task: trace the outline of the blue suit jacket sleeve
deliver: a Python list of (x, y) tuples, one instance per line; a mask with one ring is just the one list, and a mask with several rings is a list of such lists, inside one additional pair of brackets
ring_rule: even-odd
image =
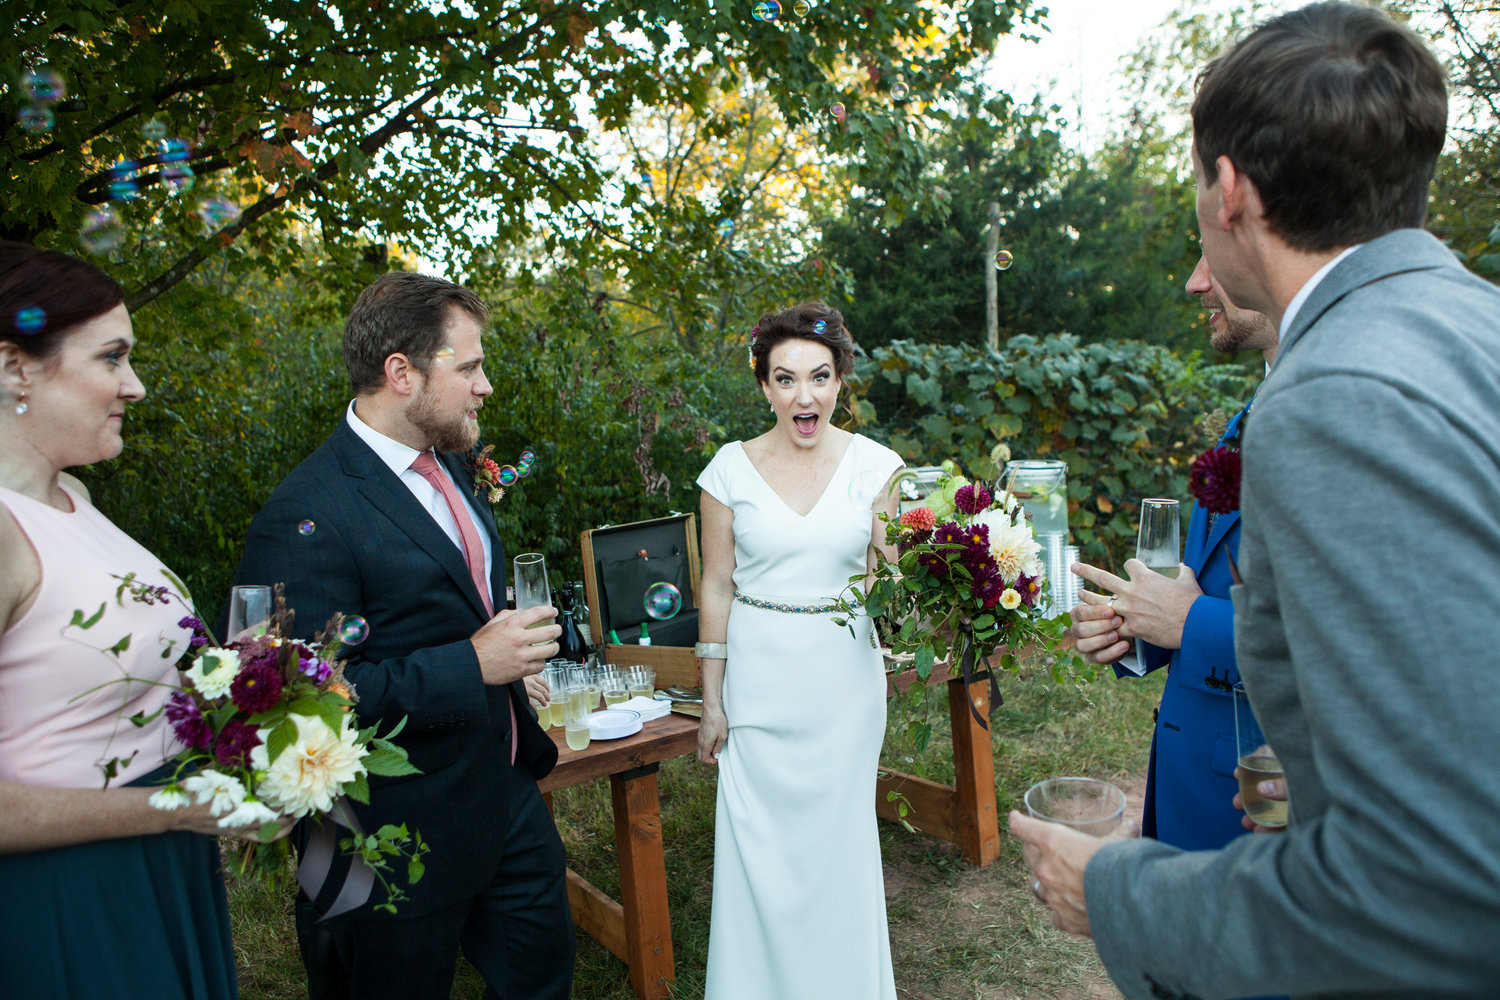
[(1204, 594), (1194, 600), (1184, 627), (1180, 658), (1183, 663), (1192, 663), (1215, 669), (1224, 668), (1233, 671), (1236, 664), (1234, 641), (1234, 611), (1232, 601), (1226, 597), (1216, 597)]

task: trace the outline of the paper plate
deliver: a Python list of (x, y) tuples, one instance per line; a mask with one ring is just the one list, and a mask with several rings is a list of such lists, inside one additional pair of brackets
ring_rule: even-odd
[(606, 740), (622, 738), (640, 732), (643, 725), (640, 713), (633, 710), (619, 709), (607, 709), (593, 712), (588, 718), (591, 739)]

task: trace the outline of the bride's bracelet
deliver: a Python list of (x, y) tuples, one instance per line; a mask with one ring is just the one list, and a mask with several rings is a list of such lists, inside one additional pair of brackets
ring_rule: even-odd
[(696, 642), (693, 648), (695, 656), (701, 659), (727, 659), (727, 644), (722, 642), (709, 643), (705, 642)]

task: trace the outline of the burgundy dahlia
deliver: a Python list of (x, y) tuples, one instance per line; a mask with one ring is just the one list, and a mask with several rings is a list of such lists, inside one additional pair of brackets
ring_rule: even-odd
[(262, 743), (255, 728), (239, 720), (231, 720), (220, 732), (213, 751), (216, 760), (222, 767), (244, 766), (248, 764), (249, 752)]
[(966, 546), (967, 542), (965, 530), (953, 522), (946, 522), (937, 527), (934, 533), (933, 540), (936, 544)]
[(1023, 604), (1028, 607), (1034, 607), (1040, 591), (1040, 585), (1037, 577), (1020, 574), (1012, 587), (1021, 595)]
[(968, 484), (958, 489), (955, 494), (955, 504), (958, 510), (971, 515), (979, 513), (987, 509), (991, 503), (993, 498), (988, 489), (981, 484)]
[(1007, 587), (997, 567), (991, 562), (976, 570), (971, 587), (971, 592), (975, 598), (981, 601), (986, 608), (992, 608), (998, 601)]
[(1189, 482), (1190, 490), (1204, 509), (1217, 514), (1226, 514), (1239, 509), (1242, 472), (1241, 454), (1237, 448), (1217, 447), (1204, 452), (1195, 459), (1190, 471)]
[(231, 698), (236, 707), (247, 713), (253, 714), (266, 711), (275, 705), (282, 692), (283, 684), (279, 671), (274, 665), (259, 660), (243, 667), (232, 683), (230, 689)]
[(917, 555), (917, 565), (924, 567), (932, 577), (941, 578), (948, 576), (950, 566), (941, 552), (924, 552)]
[(211, 726), (203, 717), (198, 705), (185, 691), (177, 690), (170, 695), (165, 706), (165, 713), (179, 741), (186, 746), (197, 749), (206, 749), (212, 740), (213, 735)]

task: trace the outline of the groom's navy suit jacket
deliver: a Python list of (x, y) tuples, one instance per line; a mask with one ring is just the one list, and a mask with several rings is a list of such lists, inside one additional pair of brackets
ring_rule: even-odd
[[(1203, 594), (1194, 601), (1183, 630), (1181, 647), (1175, 651), (1141, 643), (1148, 671), (1170, 664), (1154, 735), (1142, 825), (1144, 835), (1187, 850), (1219, 848), (1245, 832), (1240, 821), (1243, 813), (1233, 808), (1232, 799), (1238, 788), (1233, 772), (1237, 761), (1231, 688), (1239, 679), (1234, 643), (1234, 609), (1229, 596), (1240, 537), (1240, 511), (1218, 515), (1210, 528), (1208, 512), (1195, 502), (1187, 532), (1183, 562), (1193, 570)], [(1236, 438), (1247, 411), (1242, 409), (1229, 423), (1219, 443)]]
[[(522, 683), (485, 686), (470, 636), (489, 619), (460, 551), (393, 472), (341, 419), (333, 434), (282, 482), (252, 521), (235, 582), (284, 584), (287, 606), (295, 611), (294, 634), (311, 638), (335, 612), (364, 617), (370, 628), (363, 644), (344, 648), (346, 676), (354, 683), (361, 724), (379, 723), (384, 734), (405, 716), (407, 725), (398, 738), (421, 775), (371, 779), (370, 805), (355, 809), (367, 832), (384, 823), (405, 823), (419, 831), (430, 847), (424, 879), (410, 888), (399, 915), (412, 918), (473, 896), (490, 883), (504, 853), (504, 770), (511, 767), (511, 738), (520, 738), (517, 763), (539, 779), (556, 764), (556, 747), (534, 721)], [(451, 474), (492, 544), (491, 594), (505, 595), (507, 565), (490, 508), (472, 496), (472, 473), (457, 455), (439, 455), (440, 464)], [(511, 734), (509, 700), (514, 704), (520, 733)], [(324, 908), (338, 887), (322, 892)], [(313, 528), (305, 534), (298, 527), (309, 520)], [(377, 884), (374, 902), (384, 899)]]

